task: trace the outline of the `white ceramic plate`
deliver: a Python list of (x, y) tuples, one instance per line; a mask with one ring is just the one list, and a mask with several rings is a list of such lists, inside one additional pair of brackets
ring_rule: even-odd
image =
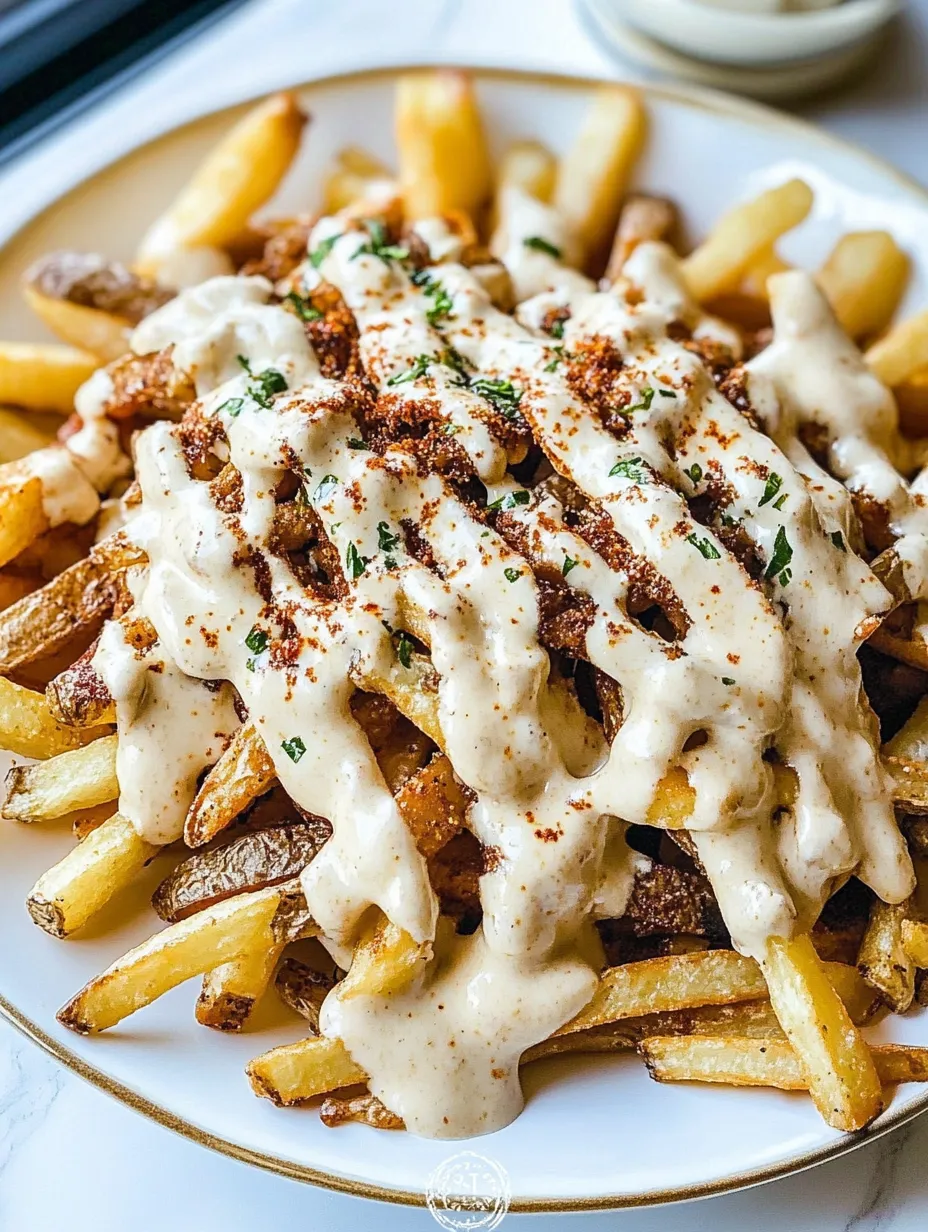
[[(0, 1004), (9, 1017), (66, 1064), (146, 1114), (208, 1145), (282, 1173), (359, 1194), (421, 1204), (429, 1175), (457, 1146), (354, 1125), (325, 1130), (313, 1109), (281, 1111), (252, 1095), (242, 1071), (247, 1060), (272, 1045), (301, 1036), (301, 1022), (272, 1004), (243, 1036), (222, 1037), (195, 1024), (192, 1012), (196, 989), (188, 983), (101, 1037), (84, 1039), (58, 1028), (54, 1012), (87, 979), (159, 926), (144, 894), (135, 889), (74, 941), (54, 941), (30, 923), (22, 902), (32, 881), (70, 847), (71, 835), (60, 827), (4, 825), (0, 869)], [(557, 1060), (534, 1066), (525, 1076), (527, 1107), (521, 1119), (503, 1131), (468, 1144), (508, 1172), (515, 1210), (563, 1210), (644, 1204), (715, 1193), (783, 1174), (848, 1149), (867, 1135), (847, 1139), (826, 1129), (806, 1097), (762, 1091), (654, 1084), (634, 1056)], [(928, 197), (891, 169), (794, 121), (724, 97), (649, 88), (653, 132), (638, 176), (642, 185), (680, 201), (689, 228), (698, 235), (733, 201), (797, 174), (816, 188), (815, 213), (783, 248), (790, 260), (818, 262), (838, 233), (849, 228), (889, 227), (913, 256), (914, 272), (907, 308), (928, 304)], [(0, 253), (0, 336), (41, 337), (41, 329), (26, 317), (16, 294), (16, 276), (34, 256), (61, 245), (102, 250), (117, 258), (130, 258), (135, 241), (235, 113), (202, 119), (130, 155), (59, 200)], [(382, 72), (314, 84), (303, 91), (315, 122), (302, 154), (274, 207), (283, 212), (313, 204), (320, 172), (340, 145), (359, 141), (387, 159), (391, 153), (392, 76)], [(480, 97), (495, 144), (533, 135), (562, 151), (571, 138), (594, 83), (481, 72)], [(919, 1087), (902, 1087), (870, 1136), (910, 1117), (928, 1101)], [(928, 1046), (928, 1012), (891, 1022), (893, 1039)], [(150, 891), (164, 870), (159, 860), (141, 886)]]

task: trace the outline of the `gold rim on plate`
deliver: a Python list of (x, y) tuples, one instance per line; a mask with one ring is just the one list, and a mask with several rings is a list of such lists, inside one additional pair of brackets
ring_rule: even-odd
[[(0, 993), (0, 1014), (29, 1039), (78, 1076), (139, 1113), (199, 1145), (282, 1176), (354, 1196), (409, 1206), (426, 1207), (426, 1192), (391, 1188), (330, 1172), (248, 1148), (207, 1131), (99, 1070), (46, 1032)], [(928, 1107), (927, 1090), (862, 1131), (789, 1159), (704, 1183), (629, 1194), (606, 1194), (590, 1198), (514, 1197), (509, 1208), (512, 1213), (567, 1213), (645, 1207), (717, 1196), (789, 1176), (845, 1154), (913, 1120)], [(699, 88), (646, 83), (635, 83), (646, 95), (793, 134), (857, 158), (928, 207), (928, 191), (918, 181), (871, 153), (799, 119), (782, 114), (766, 105)], [(425, 61), (341, 73), (277, 87), (301, 90), (394, 76), (410, 68), (456, 67), (485, 77), (567, 87), (589, 87), (614, 78), (606, 74), (562, 74), (546, 71), (507, 69), (482, 64), (450, 65)], [(68, 196), (128, 158), (201, 123), (234, 112), (266, 92), (262, 92), (232, 105), (206, 112), (119, 155), (113, 161), (73, 185), (10, 236), (1, 247), (5, 249)]]

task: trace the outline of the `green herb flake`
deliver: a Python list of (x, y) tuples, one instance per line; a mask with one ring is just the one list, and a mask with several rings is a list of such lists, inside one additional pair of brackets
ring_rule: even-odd
[(543, 370), (546, 372), (554, 372), (562, 361), (564, 350), (564, 345), (557, 345), (550, 349), (554, 352), (554, 357), (545, 366)]
[(378, 536), (378, 546), (381, 551), (390, 552), (395, 550), (399, 542), (399, 536), (390, 532), (389, 524), (385, 521), (380, 521), (377, 526)]
[(526, 490), (517, 490), (506, 494), (487, 506), (489, 510), (505, 511), (514, 509), (518, 506), (526, 505), (530, 503), (530, 493)]
[(767, 580), (777, 578), (781, 586), (787, 585), (791, 579), (791, 572), (788, 567), (793, 557), (793, 550), (788, 540), (785, 528), (781, 526), (776, 535), (773, 554), (764, 575)]
[(287, 740), (282, 741), (281, 747), (293, 763), (298, 763), (304, 755), (306, 751), (306, 747), (303, 741), (298, 735)]
[(730, 677), (725, 676), (721, 678), (723, 684), (727, 686), (734, 686), (736, 683), (735, 679)]
[(641, 401), (626, 407), (624, 412), (627, 414), (642, 410), (646, 411), (650, 410), (655, 394), (655, 390), (649, 386), (643, 388), (641, 392)]
[(347, 442), (348, 448), (354, 451), (367, 451), (369, 447), (366, 442), (359, 438), (349, 438)]
[(269, 637), (268, 633), (257, 626), (254, 626), (245, 639), (245, 646), (256, 655), (261, 654), (266, 648), (268, 643)]
[(519, 407), (524, 391), (513, 385), (510, 380), (479, 378), (471, 383), (471, 389), (486, 400), (500, 413), (506, 418), (510, 420), (514, 419), (519, 412)]
[(295, 291), (291, 291), (285, 297), (285, 302), (289, 302), (293, 307), (296, 314), (302, 321), (309, 322), (321, 319), (324, 314)]
[(522, 570), (512, 567), (507, 567), (504, 571), (504, 575), (509, 582), (513, 583), (522, 576)]
[(847, 549), (842, 532), (839, 530), (831, 533), (830, 538), (833, 545), (841, 551), (846, 553)]
[(244, 405), (244, 399), (240, 397), (234, 397), (223, 402), (218, 408), (217, 413), (225, 412), (233, 417), (237, 417), (241, 412)]
[(698, 463), (694, 463), (690, 467), (686, 469), (684, 473), (688, 475), (694, 485), (697, 485), (701, 480), (703, 476), (703, 472), (701, 467)]
[(719, 559), (721, 554), (711, 541), (706, 538), (701, 538), (694, 532), (687, 535), (687, 541), (693, 545), (701, 554), (705, 559), (710, 560)]
[(620, 476), (635, 483), (642, 484), (650, 483), (650, 474), (643, 468), (641, 456), (628, 459), (622, 459), (613, 466), (609, 473), (610, 477)]
[(536, 251), (542, 252), (556, 259), (560, 259), (562, 255), (561, 249), (541, 236), (529, 236), (524, 239), (523, 243), (525, 247)]
[[(339, 485), (340, 481), (334, 474), (327, 474), (322, 479), (316, 488), (313, 497), (313, 501), (320, 502), (327, 498), (332, 491)], [(340, 525), (338, 522), (335, 526)]]
[(657, 392), (662, 397), (667, 398), (671, 398), (675, 399), (677, 397), (677, 393), (672, 390), (659, 389)]
[(788, 498), (788, 493), (784, 493), (773, 503), (773, 508), (778, 511), (782, 510)]
[(780, 491), (783, 481), (781, 476), (775, 472), (771, 472), (766, 481), (764, 492), (758, 507), (762, 507), (774, 499)]
[(570, 556), (566, 554), (562, 566), (562, 575), (566, 578), (569, 573), (579, 564), (579, 560), (570, 557)]
[(346, 554), (346, 566), (352, 578), (356, 580), (364, 573), (369, 562), (369, 558), (360, 555), (355, 545), (352, 542), (348, 547)]
[(407, 260), (410, 254), (408, 248), (388, 243), (386, 230), (383, 224), (377, 220), (364, 220), (364, 225), (370, 238), (368, 242), (360, 246), (354, 254), (352, 260), (361, 255), (371, 255), (387, 262), (391, 260), (402, 261)]
[(312, 266), (318, 270), (331, 252), (340, 235), (334, 235), (323, 239), (313, 251), (309, 255), (309, 259)]
[(394, 386), (415, 381), (426, 374), (433, 360), (432, 356), (422, 354), (417, 357), (412, 366), (403, 372), (395, 374), (388, 379), (387, 386)]
[(411, 667), (413, 648), (413, 644), (411, 640), (402, 630), (398, 635), (396, 649), (397, 656), (402, 666), (407, 669)]
[(567, 318), (555, 320), (548, 329), (549, 336), (559, 340), (563, 338)]
[(453, 370), (460, 379), (459, 383), (464, 386), (469, 385), (469, 375), (467, 369), (466, 361), (454, 347), (448, 346), (443, 351), (441, 357), (441, 362), (446, 366)]
[(442, 433), (449, 436), (453, 436), (459, 433), (463, 430), (461, 426), (450, 423), (445, 423), (441, 428)]

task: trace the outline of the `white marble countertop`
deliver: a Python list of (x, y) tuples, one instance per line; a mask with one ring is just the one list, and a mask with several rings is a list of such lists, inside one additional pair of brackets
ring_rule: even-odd
[[(8, 233), (63, 188), (62, 149), (80, 144), (83, 168), (102, 164), (138, 141), (202, 111), (282, 83), (369, 64), (438, 60), (608, 73), (616, 66), (592, 41), (568, 0), (390, 0), (291, 0), (252, 0), (200, 38), (184, 46), (0, 174), (0, 236)], [(165, 1226), (173, 1232), (259, 1232), (279, 1224), (315, 1232), (387, 1232), (435, 1228), (429, 1213), (339, 1196), (267, 1174), (200, 1148), (126, 1109), (73, 1076), (0, 1021), (0, 1228), (5, 1232), (40, 1232), (66, 1226), (69, 1232), (152, 1232)], [(610, 1228), (628, 1232), (742, 1232), (748, 1225), (756, 1232), (920, 1232), (928, 1223), (928, 1116), (840, 1160), (752, 1191), (683, 1206), (585, 1216), (533, 1217), (531, 1227), (539, 1232)], [(797, 107), (796, 111), (872, 149), (928, 184), (928, 0), (912, 0), (907, 16), (892, 35), (879, 63), (845, 90)], [(505, 1226), (528, 1226), (528, 1218), (509, 1217)]]

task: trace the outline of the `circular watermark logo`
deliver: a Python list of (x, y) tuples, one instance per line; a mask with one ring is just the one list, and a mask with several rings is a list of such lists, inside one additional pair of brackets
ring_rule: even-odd
[(498, 1227), (509, 1209), (511, 1198), (508, 1176), (504, 1168), (497, 1162), (471, 1151), (462, 1151), (444, 1160), (431, 1174), (426, 1191), (427, 1204), (435, 1220), (450, 1232), (479, 1229), (489, 1232)]

